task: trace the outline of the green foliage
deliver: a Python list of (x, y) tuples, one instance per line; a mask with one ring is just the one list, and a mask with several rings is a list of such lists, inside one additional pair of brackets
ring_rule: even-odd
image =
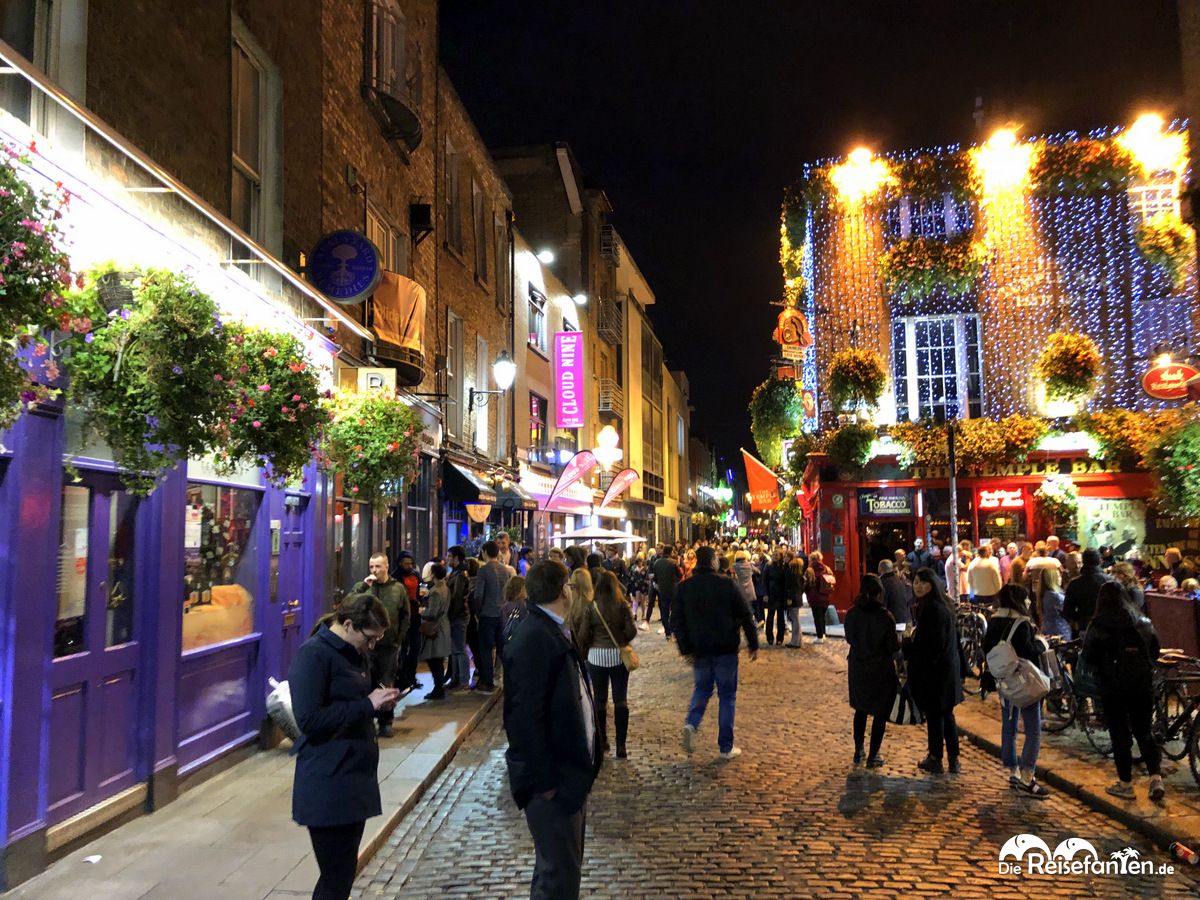
[(1185, 518), (1200, 518), (1200, 420), (1189, 416), (1182, 424), (1159, 435), (1147, 448), (1146, 463), (1157, 477), (1156, 500), (1158, 507), (1169, 514)]
[(1195, 234), (1193, 229), (1184, 223), (1177, 214), (1168, 211), (1138, 225), (1135, 235), (1137, 247), (1147, 262), (1162, 269), (1171, 280), (1174, 289), (1180, 290), (1186, 282), (1187, 266), (1195, 260)]
[(164, 471), (190, 456), (204, 456), (218, 445), (217, 429), (226, 401), (225, 375), (228, 355), (228, 337), (211, 298), (197, 289), (188, 278), (164, 271), (154, 270), (137, 275), (129, 286), (131, 305), (105, 311), (100, 291), (102, 273), (97, 273), (67, 300), (73, 316), (102, 324), (93, 331), (73, 335), (65, 358), (70, 398), (85, 409), (85, 435), (95, 431), (112, 448), (115, 461), (130, 474), (125, 478), (131, 490), (147, 494)]
[(803, 515), (800, 507), (796, 499), (794, 491), (789, 491), (780, 502), (776, 510), (778, 523), (785, 528), (794, 528), (800, 526), (803, 521)]
[(844, 410), (860, 404), (875, 405), (881, 397), (886, 384), (887, 374), (883, 363), (877, 353), (868, 349), (848, 348), (835, 353), (830, 362), (828, 372), (830, 401), (835, 409)]
[(0, 144), (0, 430), (9, 427), (27, 404), (51, 398), (56, 392), (36, 380), (31, 371), (41, 365), (43, 380), (52, 381), (57, 377), (57, 365), (49, 355), (50, 345), (44, 334), (50, 329), (73, 330), (78, 324), (63, 312), (63, 293), (72, 283), (69, 260), (61, 245), (63, 237), (59, 224), (70, 197), (61, 187), (54, 193), (33, 190), (18, 169), (30, 163), (29, 156), (7, 144)]
[(892, 161), (892, 172), (896, 180), (892, 190), (897, 197), (909, 197), (928, 200), (937, 200), (949, 193), (957, 203), (973, 199), (977, 193), (972, 165), (969, 154), (965, 151), (944, 154), (922, 154), (908, 159)]
[(830, 462), (838, 471), (855, 474), (860, 473), (871, 459), (871, 451), (875, 438), (874, 428), (856, 424), (848, 424), (829, 434), (825, 442), (825, 452)]
[(1030, 182), (1034, 192), (1056, 194), (1081, 194), (1102, 191), (1125, 190), (1137, 168), (1136, 160), (1128, 151), (1115, 142), (1085, 138), (1061, 143), (1040, 143), (1030, 170)]
[[(1003, 465), (1023, 461), (1047, 431), (1045, 420), (1016, 414), (997, 421), (985, 418), (966, 419), (956, 423), (956, 463), (960, 469), (989, 465)], [(897, 459), (902, 468), (910, 469), (914, 466), (933, 467), (948, 465), (948, 440), (945, 426), (924, 422), (902, 422), (890, 427), (889, 434), (903, 448)]]
[(932, 238), (914, 238), (896, 241), (879, 258), (879, 273), (888, 292), (898, 296), (905, 303), (923, 300), (940, 290), (952, 296), (959, 296), (973, 289), (984, 265), (986, 253), (983, 243), (966, 235), (947, 240)]
[(1101, 371), (1102, 357), (1099, 348), (1091, 338), (1085, 335), (1057, 332), (1050, 335), (1046, 345), (1034, 366), (1034, 375), (1044, 381), (1048, 398), (1072, 401), (1093, 391)]
[(1046, 521), (1057, 525), (1074, 523), (1078, 512), (1078, 490), (1069, 476), (1051, 476), (1046, 478), (1033, 495), (1037, 515)]
[(224, 381), (228, 392), (226, 407), (218, 426), (218, 469), (231, 470), (239, 465), (249, 463), (269, 469), (272, 481), (280, 486), (298, 481), (305, 466), (311, 461), (322, 427), (329, 421), (329, 412), (323, 405), (318, 370), (305, 359), (305, 347), (298, 338), (288, 333), (278, 333), (233, 323), (226, 326), (230, 353)]
[(768, 466), (775, 468), (781, 465), (782, 439), (798, 433), (802, 406), (801, 394), (794, 380), (771, 377), (758, 386), (753, 393), (748, 407), (751, 417), (751, 430), (759, 455)]
[(338, 395), (330, 404), (332, 420), (326, 428), (321, 454), (323, 463), (332, 473), (343, 475), (345, 496), (381, 503), (400, 497), (408, 481), (416, 476), (419, 453), (419, 439), (424, 426), (410, 407), (394, 394), (374, 390), (368, 393)]

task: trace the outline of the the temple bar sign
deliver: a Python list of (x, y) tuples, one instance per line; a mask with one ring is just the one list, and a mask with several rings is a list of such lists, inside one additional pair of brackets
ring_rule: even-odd
[(858, 494), (859, 516), (904, 516), (909, 517), (915, 515), (913, 488), (879, 488), (877, 489), (859, 489)]

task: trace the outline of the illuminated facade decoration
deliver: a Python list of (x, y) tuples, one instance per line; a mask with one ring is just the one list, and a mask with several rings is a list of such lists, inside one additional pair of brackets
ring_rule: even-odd
[[(898, 419), (945, 415), (1000, 417), (1042, 411), (1032, 367), (1051, 332), (1079, 333), (1097, 341), (1105, 361), (1100, 383), (1085, 403), (1091, 407), (1157, 408), (1166, 404), (1141, 391), (1141, 377), (1160, 342), (1186, 354), (1200, 320), (1191, 298), (1195, 293), (1195, 261), (1189, 253), (1178, 279), (1137, 240), (1140, 223), (1178, 215), (1179, 186), (1186, 153), (1185, 123), (1143, 117), (1130, 127), (1030, 138), (1009, 127), (977, 147), (951, 146), (874, 155), (860, 148), (845, 159), (807, 164), (802, 181), (787, 192), (788, 205), (803, 204), (801, 213), (784, 208), (784, 222), (803, 222), (804, 230), (790, 229), (793, 244), (803, 234), (803, 245), (786, 247), (785, 277), (801, 287), (793, 301), (806, 315), (816, 343), (804, 366), (804, 389), (813, 390), (824, 412), (824, 373), (833, 354), (851, 345), (876, 351), (891, 364), (890, 396)], [(966, 268), (967, 250), (982, 255), (982, 268)], [(929, 277), (911, 270), (928, 259)], [(956, 241), (964, 255), (949, 251)]]

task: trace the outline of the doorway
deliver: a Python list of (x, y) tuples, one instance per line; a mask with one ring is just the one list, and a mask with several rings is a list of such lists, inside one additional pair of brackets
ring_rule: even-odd
[(50, 672), (50, 747), (48, 821), (53, 825), (135, 784), (138, 775), (140, 636), (137, 632), (139, 598), (135, 590), (137, 498), (123, 491), (115, 475), (83, 472), (80, 481), (63, 485), (57, 581), (57, 614), (54, 636), (54, 658)]
[(916, 520), (911, 518), (863, 518), (859, 520), (860, 574), (878, 574), (878, 565), (881, 560), (892, 560), (896, 550), (901, 549), (907, 552), (912, 549), (915, 532)]
[(311, 583), (309, 560), (306, 550), (305, 529), (309, 498), (297, 495), (288, 495), (285, 500), (281, 521), (277, 581), (276, 587), (282, 618), (282, 639), (279, 678), (285, 678), (298, 648), (305, 638), (304, 628), (307, 617), (304, 606), (305, 586)]

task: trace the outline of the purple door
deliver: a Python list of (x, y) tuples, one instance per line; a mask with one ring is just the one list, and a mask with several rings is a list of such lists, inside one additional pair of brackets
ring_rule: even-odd
[(51, 671), (50, 748), (48, 822), (55, 824), (134, 784), (137, 770), (137, 710), (139, 646), (135, 631), (134, 540), (137, 499), (120, 490), (117, 481), (108, 476), (85, 473), (81, 482), (63, 485), (57, 580), (57, 610)]
[(309, 499), (290, 494), (286, 499), (281, 521), (278, 584), (277, 588), (283, 631), (279, 678), (285, 678), (296, 651), (306, 636), (305, 600), (309, 577), (308, 557), (305, 551), (305, 534), (304, 525)]

